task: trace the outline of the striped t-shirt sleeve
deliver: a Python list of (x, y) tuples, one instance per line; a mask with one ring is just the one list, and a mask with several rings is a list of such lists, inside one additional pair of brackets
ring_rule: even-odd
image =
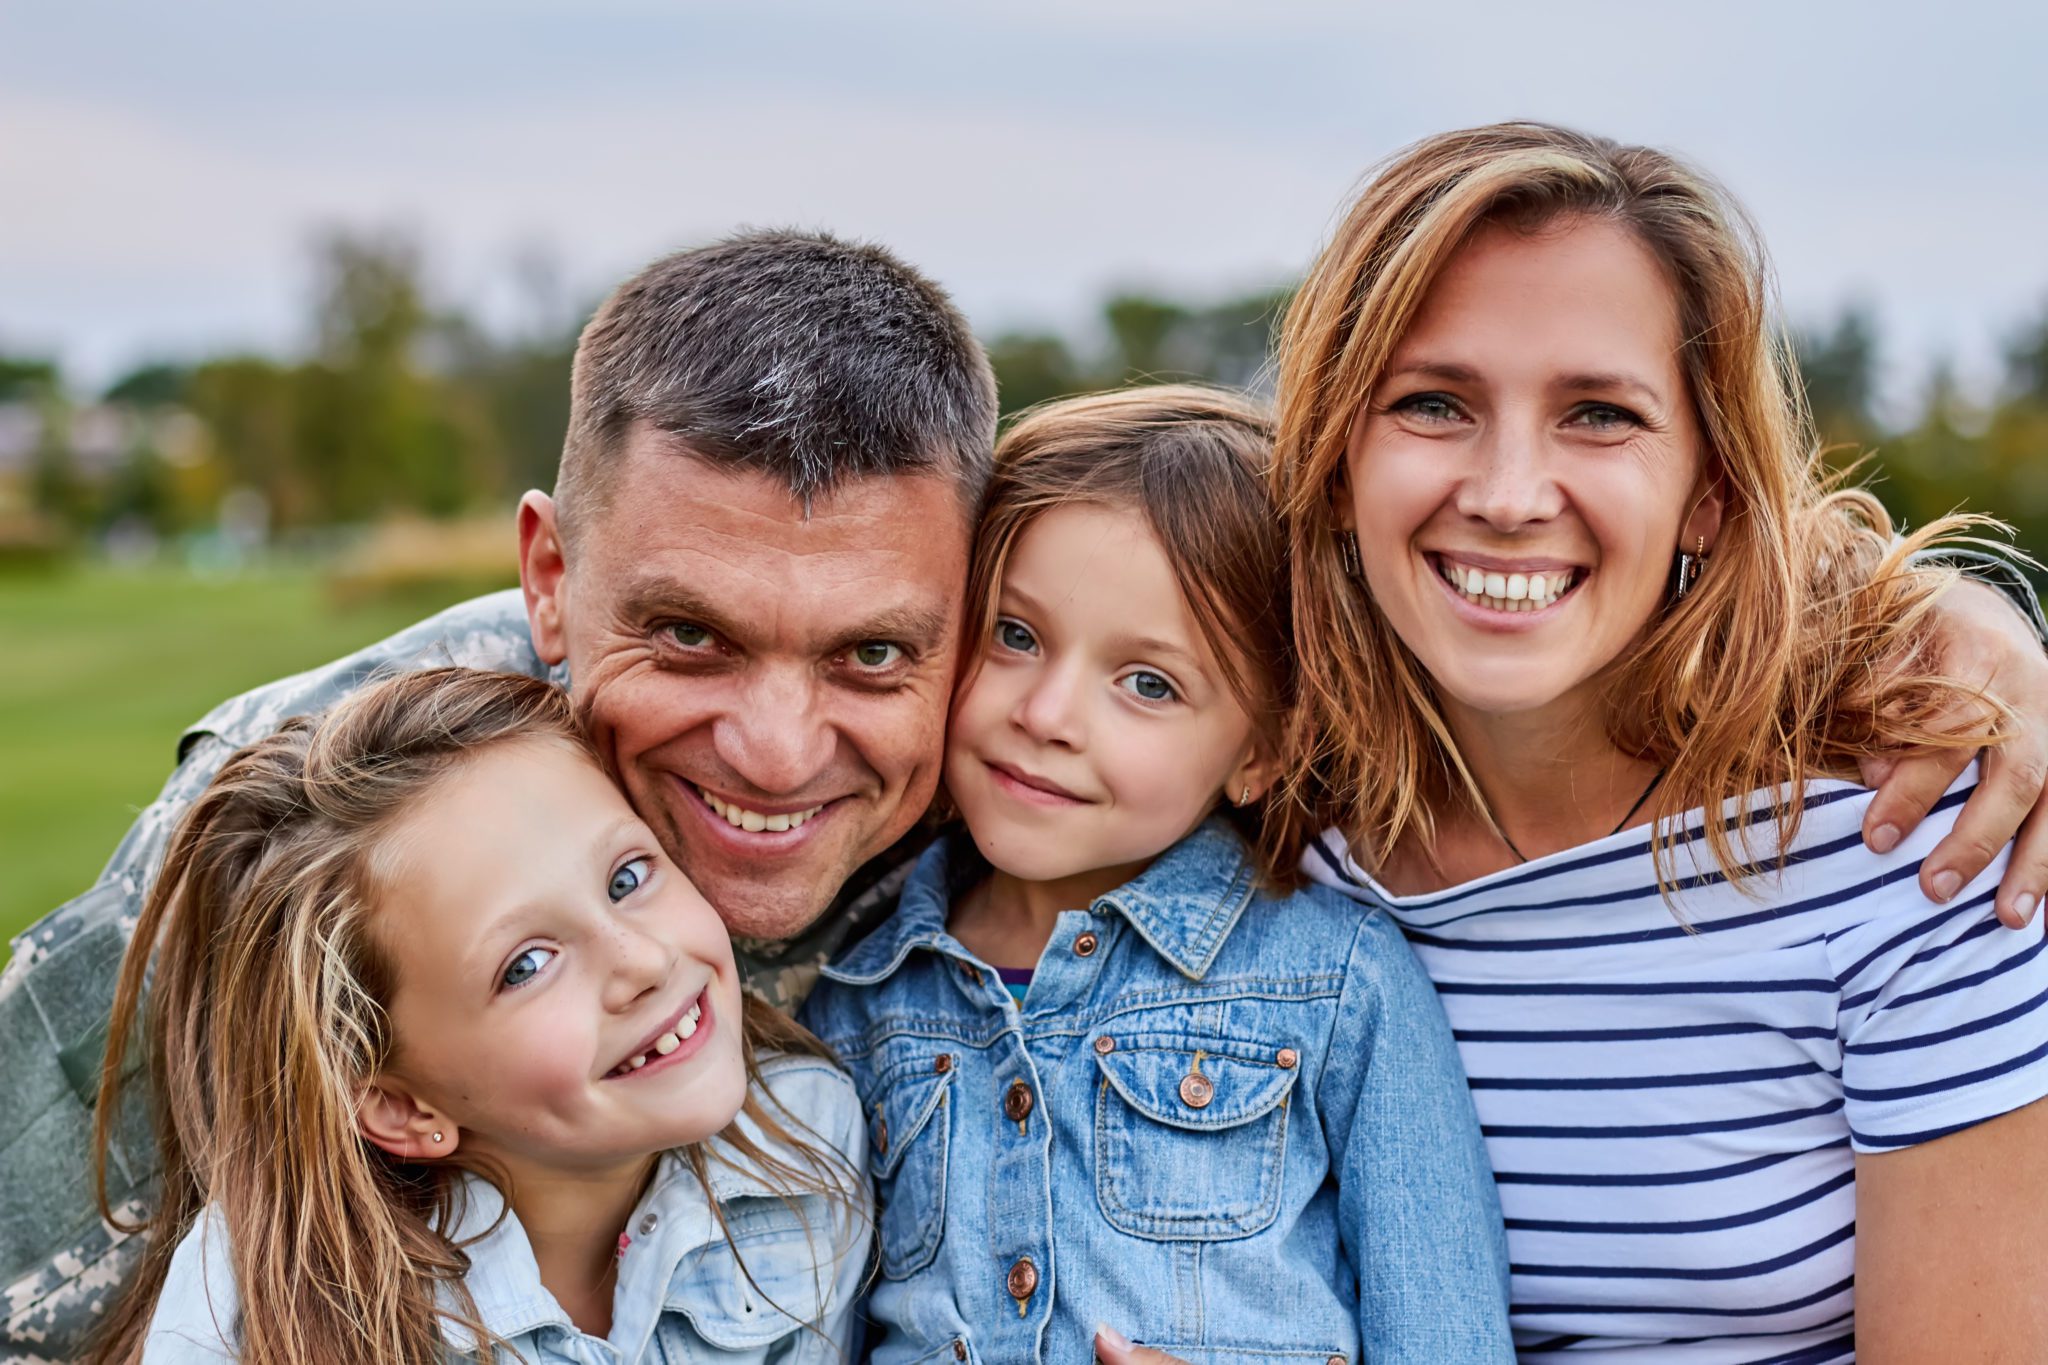
[(2019, 931), (2002, 926), (1991, 909), (2003, 858), (1945, 907), (1930, 904), (1909, 875), (1872, 894), (1874, 914), (1829, 936), (1829, 953), (1840, 987), (1838, 1023), (1846, 1114), (1855, 1150), (1875, 1153), (1927, 1142), (2017, 1109), (2048, 1094), (2048, 916)]

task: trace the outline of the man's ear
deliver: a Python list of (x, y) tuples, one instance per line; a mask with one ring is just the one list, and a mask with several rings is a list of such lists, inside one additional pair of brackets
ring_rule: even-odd
[(557, 509), (550, 495), (534, 490), (523, 495), (518, 509), (519, 573), (533, 642), (540, 659), (552, 667), (566, 659), (565, 606), (566, 564), (557, 518)]
[(447, 1115), (416, 1097), (410, 1090), (390, 1078), (381, 1078), (366, 1084), (357, 1098), (357, 1127), (361, 1136), (390, 1155), (404, 1160), (420, 1161), (445, 1158), (453, 1154), (460, 1144), (460, 1131)]
[(1677, 551), (1685, 553), (1696, 553), (1699, 546), (1704, 544), (1705, 552), (1711, 554), (1716, 547), (1724, 516), (1726, 496), (1725, 479), (1717, 472), (1711, 472), (1704, 476), (1685, 523), (1681, 526)]

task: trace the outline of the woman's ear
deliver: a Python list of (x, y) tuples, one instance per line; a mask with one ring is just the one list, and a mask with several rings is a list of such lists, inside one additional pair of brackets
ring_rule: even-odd
[(1695, 495), (1691, 510), (1680, 530), (1678, 552), (1694, 553), (1697, 546), (1704, 544), (1707, 555), (1715, 550), (1723, 520), (1725, 505), (1725, 481), (1717, 470), (1703, 475), (1701, 485)]
[(455, 1152), (460, 1142), (460, 1131), (447, 1115), (420, 1100), (411, 1091), (388, 1077), (364, 1085), (357, 1102), (357, 1125), (360, 1136), (390, 1155), (403, 1160), (422, 1161), (446, 1158)]
[(1224, 796), (1231, 806), (1249, 807), (1257, 803), (1273, 785), (1278, 775), (1278, 763), (1267, 753), (1267, 746), (1263, 741), (1254, 740), (1226, 779)]

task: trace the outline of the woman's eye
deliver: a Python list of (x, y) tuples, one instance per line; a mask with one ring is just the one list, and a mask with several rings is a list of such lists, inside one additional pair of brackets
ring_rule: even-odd
[(882, 641), (868, 641), (855, 646), (851, 653), (853, 660), (863, 669), (879, 669), (888, 667), (898, 662), (903, 656), (903, 649), (895, 644)]
[(710, 645), (713, 641), (712, 633), (706, 628), (694, 623), (680, 622), (665, 627), (666, 632), (675, 644), (688, 649), (698, 649)]
[(1573, 420), (1585, 427), (1599, 431), (1608, 431), (1641, 425), (1641, 419), (1628, 410), (1614, 405), (1597, 403), (1583, 405), (1573, 413)]
[(1029, 628), (1014, 620), (1004, 619), (998, 621), (995, 630), (996, 640), (1007, 649), (1021, 653), (1029, 653), (1035, 649), (1037, 640)]
[(1144, 700), (1155, 702), (1173, 700), (1177, 695), (1171, 682), (1158, 673), (1140, 669), (1124, 677), (1120, 682), (1126, 689)]
[(644, 885), (651, 873), (652, 859), (644, 856), (631, 860), (612, 873), (608, 888), (610, 899), (615, 903), (622, 900)]
[(1446, 394), (1432, 392), (1412, 395), (1394, 405), (1397, 410), (1430, 422), (1454, 420), (1460, 414), (1455, 400)]
[(508, 964), (501, 978), (501, 985), (508, 988), (514, 988), (524, 985), (538, 975), (557, 954), (557, 950), (544, 947), (532, 947), (523, 951)]

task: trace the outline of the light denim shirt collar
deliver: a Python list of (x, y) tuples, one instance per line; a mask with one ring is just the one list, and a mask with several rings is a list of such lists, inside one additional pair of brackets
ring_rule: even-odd
[[(1188, 979), (1200, 981), (1207, 973), (1257, 890), (1257, 874), (1239, 836), (1219, 817), (1211, 817), (1191, 835), (1173, 846), (1133, 880), (1098, 898), (1089, 906), (1096, 914), (1119, 914), (1164, 959)], [(894, 973), (914, 949), (923, 948), (971, 963), (977, 960), (944, 928), (952, 902), (989, 870), (965, 832), (957, 830), (936, 842), (921, 858), (903, 890), (897, 913), (835, 963), (824, 968), (827, 977), (854, 985), (874, 985)]]
[[(722, 1158), (705, 1163), (711, 1200), (681, 1151), (662, 1152), (654, 1175), (623, 1230), (631, 1244), (623, 1248), (615, 1303), (645, 1306), (645, 1326), (614, 1321), (614, 1340), (625, 1327), (636, 1335), (651, 1334), (678, 1267), (692, 1251), (723, 1239), (724, 1231), (710, 1204), (748, 1196), (778, 1197), (779, 1189), (737, 1152), (712, 1139)], [(466, 1280), (481, 1324), (501, 1338), (514, 1339), (550, 1325), (574, 1331), (572, 1320), (542, 1283), (538, 1265), (524, 1228), (495, 1185), (478, 1175), (465, 1173), (451, 1238), (471, 1260)], [(742, 1118), (748, 1137), (778, 1160), (795, 1163), (801, 1156)], [(443, 1320), (444, 1337), (457, 1352), (475, 1352), (477, 1345), (474, 1335), (452, 1318)], [(454, 1312), (454, 1298), (444, 1290), (443, 1310)]]

